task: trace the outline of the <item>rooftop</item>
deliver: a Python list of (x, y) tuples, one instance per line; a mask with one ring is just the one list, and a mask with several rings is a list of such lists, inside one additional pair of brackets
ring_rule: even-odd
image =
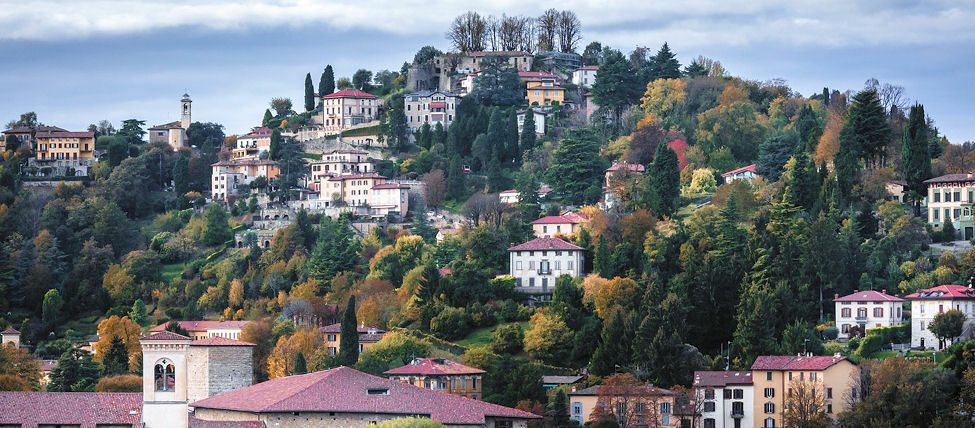
[(625, 164), (615, 163), (605, 171), (610, 172), (615, 171), (623, 169), (627, 169), (633, 172), (641, 172), (641, 173), (645, 171), (645, 166), (641, 164)]
[(799, 355), (797, 356), (759, 356), (752, 365), (751, 370), (824, 370), (841, 361), (849, 361), (845, 356), (809, 356)]
[(510, 248), (509, 251), (531, 251), (554, 250), (582, 250), (582, 248), (558, 238), (538, 238)]
[(905, 300), (894, 296), (886, 294), (886, 290), (879, 292), (871, 290), (866, 291), (859, 291), (843, 297), (836, 297), (833, 301), (842, 302), (860, 301), (865, 302), (902, 302)]
[(271, 165), (275, 166), (279, 165), (278, 162), (270, 160), (254, 159), (239, 159), (235, 160), (230, 160), (220, 161), (213, 164), (210, 166), (256, 166)]
[[(327, 325), (320, 328), (321, 333), (341, 333), (341, 323), (335, 323), (333, 324)], [(372, 327), (367, 327), (363, 325), (356, 326), (358, 334), (367, 334), (371, 332), (384, 333), (386, 332), (374, 326)]]
[(251, 343), (227, 338), (218, 336), (215, 336), (204, 339), (196, 340), (190, 343), (191, 346), (256, 346), (255, 344)]
[(379, 98), (374, 95), (358, 90), (342, 90), (337, 92), (330, 94), (322, 96), (322, 98), (360, 98), (375, 99)]
[[(248, 321), (174, 321), (181, 327), (189, 332), (205, 332), (211, 329), (241, 329), (249, 323)], [(151, 332), (160, 332), (165, 331), (167, 323), (164, 323), (156, 326), (149, 330)]]
[(15, 334), (20, 334), (20, 332), (16, 330), (11, 326), (8, 326), (4, 331), (0, 332), (0, 334), (8, 335)]
[(155, 130), (166, 130), (171, 129), (182, 128), (181, 123), (182, 122), (176, 121), (172, 122), (166, 124), (158, 125), (146, 129), (150, 131)]
[(34, 132), (64, 132), (68, 131), (59, 127), (54, 126), (50, 126), (40, 125), (42, 126), (30, 127), (24, 126), (16, 127), (3, 131), (4, 134), (20, 134)]
[(460, 95), (450, 92), (448, 92), (437, 89), (438, 90), (427, 90), (419, 91), (411, 93), (404, 95), (407, 97), (413, 96), (420, 97), (428, 97), (434, 94), (438, 93), (442, 94), (447, 97), (460, 97)]
[(483, 370), (467, 366), (451, 360), (440, 358), (415, 358), (411, 363), (385, 372), (386, 375), (457, 375), (480, 374), (487, 373)]
[(148, 336), (140, 338), (140, 341), (190, 341), (191, 338), (175, 333), (168, 331), (164, 331), (158, 333), (152, 334)]
[(925, 184), (943, 183), (958, 182), (975, 182), (975, 174), (969, 173), (963, 174), (949, 174), (929, 179), (924, 181)]
[(409, 189), (410, 187), (406, 185), (404, 185), (400, 183), (384, 183), (382, 184), (378, 184), (373, 186), (372, 189)]
[(344, 175), (329, 177), (328, 180), (331, 181), (340, 181), (356, 179), (373, 178), (380, 178), (384, 179), (387, 178), (378, 173), (372, 172), (373, 173), (357, 174)]
[(725, 176), (731, 175), (742, 172), (747, 171), (754, 173), (756, 172), (756, 164), (752, 164), (747, 166), (732, 170), (722, 174), (720, 175)]
[(549, 376), (543, 376), (542, 378), (543, 384), (548, 385), (564, 385), (576, 383), (584, 377), (580, 375), (566, 376), (553, 375)]
[(331, 412), (404, 415), (426, 415), (439, 422), (450, 425), (475, 425), (486, 424), (485, 416), (531, 419), (539, 418), (531, 413), (418, 387), (401, 382), (371, 375), (346, 367), (339, 367), (334, 369), (307, 374), (279, 378), (238, 390), (210, 397), (190, 404), (194, 408), (223, 409), (254, 413), (287, 412)]
[(33, 427), (43, 424), (70, 426), (80, 426), (80, 428), (94, 428), (106, 425), (140, 427), (143, 400), (142, 393), (105, 393), (83, 392), (0, 392), (0, 401), (3, 405), (3, 410), (0, 414), (0, 426), (10, 424), (16, 426)]
[(518, 72), (519, 78), (524, 79), (554, 79), (557, 77), (554, 75), (546, 72), (538, 71), (522, 71)]
[(975, 290), (966, 286), (950, 284), (948, 285), (942, 285), (932, 288), (919, 290), (904, 297), (909, 300), (940, 299), (975, 299)]
[(472, 57), (479, 57), (496, 55), (503, 56), (530, 56), (530, 54), (524, 51), (475, 51), (467, 54)]
[(697, 387), (736, 385), (750, 385), (753, 383), (752, 378), (752, 372), (748, 371), (696, 371), (694, 375), (694, 386)]
[(44, 132), (38, 132), (35, 134), (35, 138), (94, 138), (94, 132), (79, 132), (59, 131), (55, 132), (49, 131)]
[[(651, 384), (645, 384), (638, 387), (634, 387), (629, 393), (633, 394), (637, 393), (651, 395), (675, 395), (673, 391), (655, 386)], [(595, 396), (599, 395), (599, 390), (602, 385), (596, 385), (569, 393), (569, 396)]]
[(598, 70), (600, 66), (588, 65), (587, 66), (583, 66), (578, 68), (577, 70)]

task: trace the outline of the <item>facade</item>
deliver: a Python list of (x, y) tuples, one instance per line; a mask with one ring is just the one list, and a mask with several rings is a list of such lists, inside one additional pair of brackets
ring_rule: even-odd
[(547, 51), (539, 51), (536, 53), (538, 60), (543, 62), (545, 66), (551, 69), (558, 68), (563, 68), (574, 69), (582, 66), (583, 62), (582, 56), (573, 52)]
[(550, 106), (556, 104), (563, 105), (565, 100), (565, 89), (559, 86), (558, 82), (554, 75), (542, 72), (520, 72), (519, 76), (526, 86), (526, 98), (528, 106)]
[(11, 346), (15, 348), (20, 348), (20, 332), (16, 330), (12, 327), (9, 327), (0, 333), (0, 346)]
[(238, 137), (234, 148), (232, 151), (234, 160), (251, 159), (259, 159), (261, 154), (269, 152), (272, 130), (266, 127), (259, 127), (254, 129), (249, 133)]
[(891, 201), (904, 202), (908, 202), (905, 198), (905, 194), (907, 185), (906, 181), (902, 180), (894, 180), (892, 181), (888, 181), (885, 186), (888, 194), (887, 200)]
[(567, 212), (557, 216), (547, 216), (531, 222), (533, 231), (536, 237), (543, 238), (562, 236), (573, 236), (589, 218), (574, 212)]
[(481, 64), (487, 56), (507, 56), (509, 66), (521, 72), (531, 70), (534, 62), (534, 55), (523, 51), (497, 51), (493, 52), (481, 51), (463, 54), (451, 53), (433, 58), (433, 72), (437, 77), (433, 79), (437, 82), (440, 90), (453, 91), (459, 88), (460, 80), (458, 76), (465, 77), (472, 73), (478, 73), (481, 69)]
[[(190, 339), (197, 340), (215, 337), (221, 337), (236, 340), (238, 340), (243, 328), (250, 322), (248, 321), (175, 321), (181, 327), (190, 333)], [(159, 333), (164, 332), (167, 324), (161, 324), (149, 330), (150, 333)]]
[(461, 99), (460, 95), (440, 90), (432, 90), (405, 94), (405, 102), (407, 125), (411, 132), (416, 132), (425, 124), (429, 124), (433, 128), (439, 122), (446, 131), (452, 122), (456, 113), (456, 108)]
[(847, 397), (854, 397), (859, 394), (853, 381), (858, 375), (859, 368), (844, 356), (822, 356), (800, 355), (797, 356), (759, 356), (751, 367), (754, 392), (754, 406), (752, 410), (756, 427), (785, 427), (783, 417), (788, 396), (793, 390), (791, 386), (794, 381), (816, 386), (818, 390), (826, 395), (825, 414), (835, 422), (838, 414), (847, 410), (849, 406)]
[(954, 309), (960, 310), (969, 319), (975, 317), (975, 289), (960, 285), (942, 285), (932, 288), (920, 290), (905, 297), (911, 302), (911, 348), (940, 348), (940, 340), (928, 329), (933, 321), (935, 316), (943, 312)]
[(367, 152), (358, 150), (333, 150), (333, 151), (323, 154), (321, 159), (310, 162), (312, 186), (313, 190), (321, 190), (316, 187), (323, 178), (343, 175), (373, 173), (374, 169), (373, 163), (369, 159)]
[(279, 378), (191, 403), (194, 410), (193, 417), (202, 421), (246, 422), (262, 422), (265, 426), (286, 428), (315, 426), (360, 427), (364, 428), (392, 419), (409, 416), (428, 417), (448, 427), (527, 428), (527, 420), (539, 418), (531, 413), (418, 387), (394, 380), (374, 376), (346, 367), (340, 367), (329, 370)]
[(186, 131), (189, 127), (192, 121), (191, 110), (192, 99), (185, 93), (181, 99), (180, 120), (165, 124), (151, 127), (147, 129), (149, 144), (162, 143), (170, 145), (175, 150), (185, 146), (187, 142)]
[(760, 177), (756, 172), (756, 164), (752, 164), (747, 166), (740, 168), (721, 174), (724, 179), (725, 183), (730, 183), (736, 180), (742, 179), (751, 182), (755, 177)]
[[(324, 346), (328, 349), (329, 355), (337, 355), (340, 349), (341, 337), (341, 323), (335, 323), (319, 328), (324, 336)], [(374, 327), (367, 327), (361, 325), (356, 328), (359, 336), (359, 348), (360, 352), (375, 344), (384, 337), (385, 331)]]
[(368, 215), (376, 217), (382, 217), (392, 214), (404, 215), (409, 208), (408, 186), (396, 183), (387, 183), (387, 178), (374, 172), (369, 173), (335, 176), (321, 179), (317, 184), (319, 199), (325, 201), (325, 207), (344, 204), (355, 208), (357, 214)]
[[(677, 427), (681, 426), (680, 419), (674, 415), (675, 392), (654, 386), (647, 384), (625, 395), (605, 396), (602, 402), (616, 408), (612, 411), (621, 425), (632, 426), (644, 426)], [(598, 416), (597, 407), (601, 405), (600, 400), (600, 386), (598, 385), (568, 393), (570, 405), (569, 414), (570, 418), (582, 424), (595, 420)], [(644, 419), (643, 424), (634, 420), (623, 421), (627, 414), (633, 416), (634, 410), (629, 410), (625, 415), (617, 410), (621, 407), (625, 410), (630, 406), (645, 408), (641, 415)], [(657, 418), (657, 424), (652, 426), (644, 420), (647, 416)], [(622, 407), (612, 403), (626, 400)]]
[(69, 169), (74, 168), (74, 175), (87, 175), (89, 167), (94, 165), (95, 159), (94, 153), (95, 145), (95, 137), (93, 132), (38, 132), (34, 134), (35, 148), (35, 154), (28, 164), (39, 168), (50, 167), (53, 171), (53, 175), (69, 175)]
[(486, 371), (467, 366), (448, 359), (438, 358), (414, 358), (409, 364), (384, 372), (388, 378), (419, 387), (447, 393), (476, 400), (481, 399), (482, 377)]
[(437, 244), (441, 244), (449, 236), (456, 236), (461, 234), (464, 230), (457, 228), (442, 228), (438, 230), (435, 238)]
[(276, 161), (245, 159), (241, 160), (222, 161), (212, 164), (211, 191), (211, 198), (216, 201), (228, 201), (241, 193), (243, 185), (249, 184), (259, 177), (266, 177), (268, 185), (272, 185), (280, 173), (279, 165)]
[(6, 137), (12, 135), (17, 138), (21, 147), (27, 147), (32, 150), (34, 150), (35, 144), (34, 138), (36, 133), (69, 132), (63, 128), (52, 126), (36, 126), (32, 127), (22, 126), (20, 127), (16, 127), (3, 131), (3, 141), (0, 141), (0, 146), (6, 151)]
[(621, 164), (615, 163), (605, 171), (605, 178), (603, 196), (603, 207), (609, 209), (617, 205), (620, 201), (617, 192), (620, 182), (620, 178), (630, 175), (643, 175), (645, 168), (643, 164)]
[(838, 338), (843, 339), (850, 339), (850, 329), (857, 325), (861, 334), (870, 328), (897, 326), (903, 323), (902, 311), (905, 300), (886, 294), (886, 289), (880, 292), (872, 291), (859, 291), (841, 298), (838, 294), (834, 295), (835, 309), (835, 324), (839, 331)]
[(529, 111), (532, 111), (536, 135), (544, 135), (547, 128), (547, 113), (538, 109), (533, 108), (522, 111), (518, 111), (516, 117), (518, 125), (518, 132), (520, 136), (523, 131), (524, 122)]
[(509, 257), (509, 274), (516, 279), (515, 291), (525, 293), (541, 300), (548, 300), (554, 288), (556, 278), (564, 274), (569, 275), (574, 278), (584, 276), (584, 268), (585, 252), (582, 248), (558, 238), (542, 237), (527, 242), (508, 249)]
[(572, 72), (572, 83), (582, 88), (591, 88), (595, 81), (596, 76), (599, 66), (583, 66)]
[(751, 371), (699, 371), (694, 373), (694, 382), (695, 396), (697, 400), (702, 400), (703, 404), (697, 407), (701, 410), (699, 426), (703, 428), (747, 428), (754, 427), (753, 398), (754, 393)]
[(975, 174), (951, 174), (929, 179), (924, 182), (927, 186), (927, 213), (928, 223), (937, 228), (943, 227), (946, 221), (951, 221), (959, 234), (958, 239), (971, 240), (975, 235), (975, 224), (973, 220), (972, 206), (975, 201)]
[(382, 102), (378, 97), (359, 90), (344, 90), (322, 96), (322, 122), (326, 132), (338, 132), (360, 124), (377, 120)]

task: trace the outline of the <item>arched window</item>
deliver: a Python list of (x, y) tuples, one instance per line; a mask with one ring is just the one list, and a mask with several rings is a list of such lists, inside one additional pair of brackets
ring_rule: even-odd
[(154, 383), (156, 391), (173, 391), (175, 387), (175, 368), (172, 362), (164, 359), (157, 363), (154, 368)]

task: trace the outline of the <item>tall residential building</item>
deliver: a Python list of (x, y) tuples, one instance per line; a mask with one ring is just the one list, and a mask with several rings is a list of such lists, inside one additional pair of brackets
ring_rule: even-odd
[(844, 356), (821, 356), (799, 355), (797, 356), (759, 356), (751, 367), (754, 392), (754, 406), (753, 411), (755, 426), (768, 428), (785, 427), (784, 414), (791, 395), (799, 393), (799, 389), (804, 389), (810, 393), (825, 394), (825, 414), (835, 422), (838, 414), (849, 409), (849, 398), (855, 398), (860, 392), (854, 382), (858, 375), (859, 368)]
[(268, 185), (272, 185), (280, 173), (279, 165), (276, 161), (248, 159), (244, 160), (238, 160), (222, 161), (212, 164), (211, 191), (211, 200), (227, 201), (242, 193), (243, 185), (249, 185), (259, 177), (265, 177)]
[(323, 125), (326, 132), (339, 132), (357, 125), (377, 120), (379, 116), (379, 111), (383, 101), (374, 95), (358, 90), (342, 90), (337, 92), (322, 96), (322, 105)]
[(966, 286), (958, 285), (941, 285), (933, 288), (919, 290), (906, 296), (907, 300), (911, 302), (911, 320), (912, 328), (911, 347), (932, 348), (941, 349), (938, 338), (929, 329), (936, 315), (954, 309), (961, 311), (968, 318), (975, 318), (975, 290)]
[(320, 182), (324, 178), (343, 175), (372, 173), (374, 170), (374, 165), (370, 160), (367, 152), (358, 150), (348, 150), (342, 149), (323, 154), (320, 160), (315, 160), (310, 162), (312, 189), (318, 191)]
[(556, 279), (563, 274), (573, 277), (579, 277), (584, 276), (585, 249), (557, 238), (544, 237), (532, 240), (508, 249), (509, 257), (509, 274), (516, 279), (515, 291), (528, 294), (534, 299), (545, 301), (550, 300)]
[(924, 182), (927, 186), (927, 215), (928, 221), (934, 228), (942, 228), (946, 222), (951, 221), (958, 234), (957, 239), (971, 240), (975, 235), (975, 223), (973, 219), (972, 206), (975, 201), (975, 174), (969, 173), (965, 174), (951, 174), (929, 179)]
[(430, 90), (411, 93), (405, 95), (405, 102), (407, 125), (411, 132), (416, 132), (425, 124), (429, 124), (433, 128), (439, 122), (446, 131), (454, 119), (457, 107), (461, 99), (460, 95), (440, 90)]
[(701, 411), (699, 426), (703, 428), (749, 428), (754, 426), (754, 405), (752, 373), (748, 371), (696, 371), (694, 377), (695, 398), (703, 402), (698, 407)]
[(233, 155), (233, 159), (237, 160), (248, 159), (259, 159), (262, 153), (269, 153), (271, 136), (273, 131), (269, 128), (265, 127), (257, 127), (250, 132), (237, 138), (235, 146), (232, 151)]
[(902, 312), (904, 300), (895, 296), (888, 295), (884, 289), (880, 292), (869, 290), (871, 291), (859, 291), (841, 298), (838, 294), (834, 295), (835, 309), (835, 324), (839, 331), (838, 338), (845, 339), (850, 338), (850, 329), (855, 326), (863, 333), (870, 328), (898, 326), (903, 322)]
[(69, 174), (70, 170), (74, 169), (74, 175), (88, 175), (88, 167), (94, 166), (95, 158), (94, 153), (95, 137), (93, 132), (48, 132), (38, 132), (34, 135), (35, 145), (35, 156), (29, 160), (29, 165), (41, 168), (52, 168), (52, 175), (60, 176)]

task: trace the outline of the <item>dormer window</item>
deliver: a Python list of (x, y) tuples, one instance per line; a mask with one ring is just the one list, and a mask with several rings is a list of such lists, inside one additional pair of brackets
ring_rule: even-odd
[(387, 388), (369, 388), (371, 389), (367, 389), (367, 394), (370, 395), (390, 395), (389, 389)]

